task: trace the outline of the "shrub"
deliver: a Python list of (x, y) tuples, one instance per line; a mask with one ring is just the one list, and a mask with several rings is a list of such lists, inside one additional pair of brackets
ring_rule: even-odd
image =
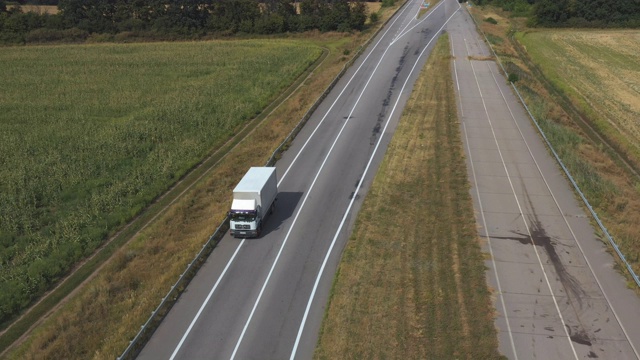
[(62, 40), (64, 36), (62, 30), (57, 30), (41, 28), (40, 29), (36, 29), (29, 32), (25, 35), (25, 41), (28, 43), (32, 43), (53, 42)]
[(501, 37), (497, 36), (487, 33), (486, 36), (488, 41), (493, 45), (497, 45), (503, 43), (504, 40)]
[(65, 42), (69, 42), (78, 43), (83, 42), (88, 38), (89, 34), (87, 31), (77, 28), (71, 28), (69, 29), (63, 30), (63, 31)]
[(369, 19), (372, 24), (374, 24), (378, 22), (379, 21), (379, 17), (378, 13), (374, 12), (370, 14)]
[(394, 5), (395, 5), (395, 0), (383, 0), (381, 6), (382, 7), (390, 7)]
[(491, 17), (488, 17), (484, 19), (484, 21), (495, 25), (496, 23), (497, 25), (497, 20), (495, 20), (495, 19)]

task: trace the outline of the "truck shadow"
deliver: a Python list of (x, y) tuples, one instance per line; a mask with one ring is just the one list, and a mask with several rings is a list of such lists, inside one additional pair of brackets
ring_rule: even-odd
[(267, 235), (273, 231), (278, 229), (282, 226), (284, 222), (292, 216), (302, 196), (303, 192), (279, 192), (276, 199), (274, 213), (268, 216), (268, 217), (265, 221), (262, 233), (260, 237)]

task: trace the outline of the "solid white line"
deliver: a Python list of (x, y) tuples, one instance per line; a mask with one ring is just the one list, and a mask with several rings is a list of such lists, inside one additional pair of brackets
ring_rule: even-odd
[[(405, 31), (404, 30), (394, 39), (390, 45), (392, 45), (405, 35), (423, 22), (427, 20), (431, 14), (435, 12), (435, 10), (445, 3), (445, 1), (442, 1), (434, 8), (430, 11), (429, 12), (426, 17), (425, 17), (409, 29)], [(409, 25), (408, 23), (407, 26)]]
[(349, 80), (340, 93), (326, 112), (316, 127), (305, 142), (296, 155), (287, 169), (278, 182), (278, 187), (284, 179), (312, 138), (313, 138), (316, 132), (325, 120), (330, 112), (346, 90), (351, 82), (356, 76), (364, 65), (375, 49), (384, 38), (391, 29), (394, 23), (400, 18), (402, 14), (409, 7), (405, 7), (400, 14), (397, 15), (384, 33), (377, 42), (369, 53), (365, 58)]
[(494, 253), (492, 247), (491, 237), (489, 234), (489, 230), (486, 219), (478, 186), (478, 183), (475, 168), (473, 161), (471, 149), (469, 145), (469, 140), (465, 122), (462, 123), (467, 145), (467, 151), (471, 167), (473, 180), (476, 185), (476, 195), (478, 200), (480, 213), (488, 244), (494, 275), (496, 279), (496, 283), (502, 309), (507, 327), (508, 336), (515, 360), (518, 360), (518, 358), (512, 331), (510, 324), (500, 280), (497, 269)]
[(224, 275), (228, 269), (238, 253), (245, 241), (243, 238), (232, 256), (226, 265), (222, 273), (209, 293), (196, 315), (191, 322), (187, 330), (184, 334), (179, 343), (174, 350), (169, 360), (173, 360), (177, 354), (194, 325), (205, 308)]
[[(294, 159), (278, 182), (278, 187), (284, 179), (291, 168), (325, 119), (331, 110), (340, 98), (348, 86), (364, 65), (375, 49), (390, 30), (392, 25), (399, 19), (399, 15), (393, 21), (387, 30), (383, 34), (366, 57), (364, 59), (361, 64), (356, 70), (352, 76), (331, 106), (327, 111), (320, 122), (316, 127), (297, 154)], [(217, 280), (214, 286), (205, 300), (196, 316), (192, 321), (172, 354), (170, 359), (173, 360), (177, 353), (180, 349), (189, 333), (220, 282), (245, 240), (244, 238), (228, 262), (223, 271)], [(406, 10), (405, 8), (400, 14)]]
[[(480, 85), (473, 65), (473, 61), (470, 61), (474, 76), (480, 95), (488, 122), (490, 126), (497, 149), (499, 155), (517, 205), (528, 234), (530, 239), (533, 239), (529, 225), (524, 215), (521, 205), (517, 196), (501, 150), (492, 123)], [(532, 242), (532, 247), (535, 253), (553, 301), (568, 341), (575, 358), (579, 359), (572, 341), (568, 332), (568, 327), (561, 312), (555, 295), (552, 288), (547, 274), (545, 270), (536, 245)]]
[(452, 54), (454, 71), (455, 75), (456, 84), (460, 107), (461, 117), (464, 117), (464, 111), (462, 101), (462, 96), (461, 96), (459, 80), (457, 70), (455, 54), (453, 43), (453, 41), (450, 41), (450, 46)]
[[(463, 131), (465, 136), (468, 156), (474, 184), (476, 184), (475, 189), (478, 201), (480, 214), (482, 220), (482, 224), (486, 234), (494, 275), (496, 280), (496, 284), (500, 301), (506, 324), (510, 343), (514, 356), (514, 360), (518, 360), (518, 357), (511, 327), (499, 275), (497, 269), (495, 258), (492, 246), (492, 242), (487, 223), (481, 198), (471, 149), (469, 143), (469, 139), (466, 124), (463, 119), (462, 123)], [(458, 92), (460, 96), (460, 106), (462, 110), (462, 99), (458, 85)], [(457, 69), (455, 55), (454, 57), (454, 69)], [(458, 78), (457, 71), (455, 71), (456, 82), (459, 83)]]
[(288, 231), (271, 268), (252, 309), (234, 349), (234, 350), (230, 359), (233, 360), (237, 352), (250, 323), (268, 283), (286, 243), (287, 243), (290, 234), (293, 229), (302, 210), (319, 176), (346, 126), (350, 122), (352, 113), (358, 104), (385, 56), (391, 46), (390, 44), (385, 50), (372, 72), (368, 80), (364, 86), (349, 115), (336, 136), (321, 165), (318, 170), (309, 188), (306, 193), (301, 205)]
[(532, 151), (510, 107), (502, 90), (499, 85), (494, 73), (490, 67), (490, 69), (492, 76), (510, 113), (512, 119), (518, 130), (539, 173), (565, 223), (580, 251), (597, 284), (600, 289), (623, 332), (636, 356), (636, 357), (640, 359), (640, 355), (631, 340), (625, 328), (610, 301), (590, 263), (586, 256), (580, 243), (565, 215), (558, 201), (550, 187), (537, 161), (533, 155)]
[[(321, 278), (333, 248), (340, 232), (345, 223), (356, 197), (353, 196), (343, 216), (340, 224), (334, 235), (330, 246), (325, 256), (322, 264), (319, 270), (302, 319), (290, 358), (292, 360), (294, 360), (311, 306), (313, 301)], [(401, 96), (422, 56), (436, 36), (430, 40), (417, 58), (399, 93), (392, 109), (388, 117), (381, 134), (385, 133), (387, 128), (400, 100)], [(363, 180), (366, 175), (381, 143), (383, 136), (382, 134), (378, 140), (364, 171)], [(458, 11), (457, 9), (445, 22), (436, 34), (440, 32), (449, 21)], [(355, 191), (357, 194), (362, 185), (363, 181), (360, 181)], [(356, 109), (354, 105), (352, 112)]]

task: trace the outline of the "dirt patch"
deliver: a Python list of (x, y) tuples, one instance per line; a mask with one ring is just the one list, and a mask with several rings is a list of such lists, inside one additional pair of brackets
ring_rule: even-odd
[(54, 5), (7, 5), (7, 9), (11, 9), (15, 7), (15, 6), (19, 6), (22, 12), (31, 12), (39, 14), (47, 14), (54, 15), (59, 13), (58, 7)]
[(467, 57), (469, 60), (484, 61), (495, 61), (495, 57), (491, 56), (469, 56)]

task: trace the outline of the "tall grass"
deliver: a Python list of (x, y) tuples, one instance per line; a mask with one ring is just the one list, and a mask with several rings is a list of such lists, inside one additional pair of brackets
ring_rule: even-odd
[(186, 172), (258, 113), (320, 55), (320, 48), (293, 41), (263, 41), (137, 44), (6, 48), (0, 50), (0, 78), (4, 79), (0, 92), (0, 275), (0, 324), (4, 324), (47, 289), (79, 260), (93, 251), (116, 229), (127, 222)]

